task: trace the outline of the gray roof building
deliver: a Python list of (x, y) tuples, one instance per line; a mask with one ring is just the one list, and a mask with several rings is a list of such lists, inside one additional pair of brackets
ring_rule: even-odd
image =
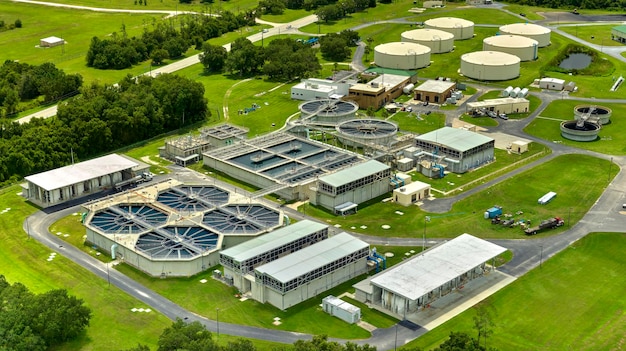
[(467, 151), (484, 144), (495, 141), (491, 138), (471, 131), (449, 127), (444, 127), (419, 136), (416, 139), (420, 141), (424, 141), (435, 144), (444, 145), (448, 148), (463, 152)]

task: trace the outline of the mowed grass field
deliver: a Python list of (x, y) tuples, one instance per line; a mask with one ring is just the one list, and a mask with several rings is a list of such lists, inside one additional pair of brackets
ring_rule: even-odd
[(222, 1), (218, 0), (211, 4), (204, 4), (196, 0), (189, 4), (182, 4), (177, 0), (148, 0), (147, 5), (141, 4), (135, 4), (135, 0), (109, 0), (105, 1), (99, 0), (54, 0), (48, 2), (63, 4), (83, 6), (99, 8), (123, 9), (140, 10), (156, 10), (181, 11), (191, 11), (211, 13), (221, 10), (228, 10), (232, 12), (243, 11), (247, 9), (256, 7), (258, 4), (258, 0)]
[(622, 132), (626, 126), (626, 105), (622, 104), (614, 104), (594, 103), (594, 105), (607, 107), (612, 109), (611, 121), (608, 125), (603, 125), (598, 135), (598, 139), (590, 142), (578, 142), (566, 139), (561, 136), (560, 127), (561, 120), (574, 120), (574, 107), (578, 105), (588, 105), (591, 103), (572, 100), (555, 100), (547, 108), (523, 130), (530, 134), (544, 139), (550, 142), (557, 142), (565, 145), (612, 155), (626, 155), (626, 135)]
[[(538, 351), (591, 350), (620, 350), (626, 342), (626, 295), (626, 280), (622, 278), (626, 267), (626, 233), (593, 233), (578, 241), (562, 252), (543, 262), (543, 266), (524, 275), (508, 286), (485, 300), (482, 304), (491, 313), (494, 333), (488, 337), (488, 347), (494, 347), (499, 350)], [(476, 338), (473, 320), (477, 310), (470, 309), (407, 345), (430, 350), (448, 338), (450, 331), (463, 331)]]
[(170, 320), (156, 311), (149, 313), (132, 313), (131, 309), (148, 307), (113, 286), (109, 287), (106, 281), (99, 278), (58, 254), (51, 262), (46, 261), (52, 251), (32, 239), (28, 240), (25, 232), (22, 228), (25, 218), (38, 210), (16, 194), (22, 190), (17, 184), (0, 190), (0, 203), (3, 209), (12, 208), (7, 212), (0, 215), (0, 272), (11, 283), (20, 282), (36, 293), (42, 293), (54, 289), (67, 289), (69, 293), (83, 299), (93, 313), (90, 325), (84, 333), (74, 341), (65, 344), (55, 349), (64, 351), (83, 350), (100, 350), (105, 351), (130, 348), (140, 343), (148, 345), (153, 349), (162, 330), (171, 324)]
[[(353, 231), (369, 235), (420, 238), (425, 231), (428, 238), (453, 238), (464, 232), (484, 238), (493, 238), (522, 239), (527, 237), (519, 227), (511, 228), (494, 225), (483, 218), (483, 213), (489, 208), (495, 205), (502, 205), (504, 213), (513, 214), (516, 220), (524, 219), (536, 223), (551, 217), (561, 217), (572, 224), (577, 223), (600, 196), (608, 183), (609, 161), (582, 155), (563, 155), (466, 198), (460, 198), (448, 213), (426, 213), (417, 206), (405, 207), (392, 202), (382, 202), (382, 197), (360, 205), (357, 214), (344, 217), (335, 216), (311, 205), (302, 205), (301, 210), (307, 214), (324, 220), (330, 225), (338, 224), (345, 228), (356, 227)], [(558, 192), (558, 197), (547, 205), (542, 206), (537, 204), (537, 199), (549, 191)], [(558, 229), (538, 233), (535, 237), (549, 236), (567, 229), (567, 225)], [(446, 177), (444, 181), (454, 181), (455, 175)], [(387, 230), (380, 228), (384, 224), (390, 225), (391, 229)], [(430, 216), (430, 221), (426, 224), (424, 216)], [(613, 177), (618, 170), (614, 165)], [(519, 211), (523, 211), (522, 215), (514, 215)], [(361, 230), (362, 224), (368, 227)]]
[[(153, 21), (160, 21), (164, 15), (116, 13), (109, 13), (60, 8), (48, 7), (11, 2), (0, 2), (0, 10), (1, 18), (7, 23), (12, 23), (19, 18), (23, 24), (23, 28), (2, 32), (0, 39), (0, 61), (15, 60), (34, 65), (38, 65), (47, 62), (53, 63), (68, 74), (79, 73), (83, 76), (85, 83), (96, 80), (102, 83), (113, 83), (118, 81), (128, 74), (136, 75), (149, 71), (148, 63), (124, 70), (98, 70), (86, 66), (86, 56), (91, 40), (94, 36), (104, 38), (114, 32), (121, 36), (123, 25), (128, 36), (139, 36), (145, 27), (151, 30)], [(66, 40), (66, 45), (50, 48), (39, 48), (40, 39), (55, 35)]]

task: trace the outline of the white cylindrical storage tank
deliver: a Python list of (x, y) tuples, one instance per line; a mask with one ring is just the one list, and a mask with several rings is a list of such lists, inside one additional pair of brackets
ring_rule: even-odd
[(499, 28), (500, 33), (503, 35), (514, 35), (526, 37), (537, 41), (539, 47), (544, 47), (550, 45), (550, 38), (551, 30), (545, 27), (538, 25), (530, 23), (516, 23), (514, 24), (504, 25)]
[(524, 88), (519, 92), (517, 97), (524, 98), (528, 95), (529, 90), (528, 88)]
[(408, 94), (414, 89), (415, 85), (412, 83), (410, 83), (403, 88), (403, 92), (404, 94)]
[(441, 17), (427, 20), (424, 22), (425, 28), (442, 30), (443, 31), (453, 34), (455, 40), (463, 40), (472, 38), (474, 34), (474, 23), (470, 21), (463, 19), (451, 17)]
[(507, 88), (503, 90), (501, 96), (504, 97), (509, 97), (512, 91), (513, 91), (513, 87), (512, 86), (508, 86)]
[(376, 65), (386, 68), (390, 68), (410, 70), (426, 67), (430, 64), (430, 55), (431, 49), (423, 45), (406, 42), (392, 42), (390, 43), (382, 44), (375, 47), (375, 53), (374, 57)]
[(519, 87), (515, 87), (511, 93), (510, 92), (510, 97), (516, 98), (521, 91), (521, 88)]
[(431, 49), (431, 53), (444, 53), (452, 51), (454, 47), (454, 35), (451, 33), (437, 29), (425, 28), (403, 32), (401, 35), (401, 42), (410, 42), (420, 44), (428, 47)]
[(461, 55), (461, 62), (460, 73), (467, 77), (479, 80), (494, 81), (506, 80), (513, 79), (519, 76), (520, 72), (520, 60), (517, 56), (505, 53), (492, 51), (480, 51)]
[(521, 61), (529, 61), (537, 59), (538, 43), (536, 40), (527, 37), (515, 35), (499, 35), (486, 38), (483, 41), (483, 51), (496, 51), (508, 53), (519, 57)]

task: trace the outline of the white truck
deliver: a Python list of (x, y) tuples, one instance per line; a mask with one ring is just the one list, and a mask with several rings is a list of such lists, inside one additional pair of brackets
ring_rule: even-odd
[(136, 176), (129, 179), (124, 180), (115, 184), (115, 189), (119, 191), (128, 186), (131, 186), (145, 182), (147, 182), (153, 179), (153, 177), (152, 173), (148, 172), (144, 172), (141, 174)]

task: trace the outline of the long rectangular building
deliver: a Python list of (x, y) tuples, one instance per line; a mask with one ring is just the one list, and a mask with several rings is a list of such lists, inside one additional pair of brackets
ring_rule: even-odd
[(268, 263), (302, 249), (308, 246), (328, 238), (328, 226), (320, 223), (308, 220), (303, 220), (294, 224), (279, 229), (259, 237), (250, 240), (220, 252), (220, 262), (224, 268), (224, 273), (225, 277), (233, 279), (233, 285), (243, 292), (247, 292), (251, 289), (249, 276), (247, 280), (245, 275), (250, 274), (254, 274), (255, 267)]
[(416, 311), (442, 296), (463, 285), (468, 281), (482, 276), (486, 269), (486, 262), (505, 252), (505, 248), (468, 234), (463, 234), (451, 240), (417, 255), (412, 258), (376, 275), (366, 284), (359, 283), (355, 286), (357, 299), (375, 304), (398, 315), (405, 315)]
[(25, 177), (27, 182), (23, 189), (22, 195), (30, 201), (37, 205), (45, 208), (59, 204), (113, 187), (117, 183), (123, 180), (131, 178), (135, 175), (133, 169), (140, 164), (118, 154), (110, 154), (105, 156), (32, 175)]
[(307, 247), (299, 251), (276, 260), (255, 269), (255, 280), (252, 286), (252, 298), (263, 303), (267, 302), (283, 310), (315, 296), (350, 279), (367, 272), (367, 259), (370, 250), (368, 244), (346, 233), (341, 233)]

